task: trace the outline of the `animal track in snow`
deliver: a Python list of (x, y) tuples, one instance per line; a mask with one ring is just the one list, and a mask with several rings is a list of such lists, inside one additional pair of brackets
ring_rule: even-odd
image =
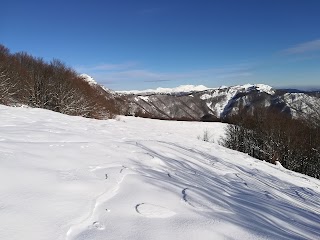
[(213, 210), (223, 212), (231, 212), (227, 209), (229, 209), (229, 205), (225, 203), (218, 199), (213, 199), (212, 197), (208, 196), (207, 196), (199, 190), (193, 190), (188, 188), (184, 188), (182, 191), (182, 200), (189, 205), (201, 211), (209, 211)]
[(93, 228), (99, 230), (104, 230), (105, 228), (105, 226), (101, 223), (99, 221), (95, 221), (95, 223), (94, 221), (90, 227), (91, 228)]
[(182, 191), (182, 199), (186, 202), (187, 202), (186, 195), (187, 197), (186, 190), (189, 188), (184, 188)]
[(248, 185), (245, 180), (241, 177), (240, 178), (239, 173), (235, 173), (235, 176), (241, 180), (246, 187), (248, 187)]
[(0, 210), (2, 210), (6, 208), (7, 207), (5, 203), (1, 202), (0, 203)]
[(273, 198), (271, 193), (267, 191), (264, 191), (264, 195), (269, 199), (275, 199)]
[(122, 166), (121, 170), (120, 168), (120, 173), (124, 172), (122, 171), (129, 168), (125, 166)]
[(176, 213), (169, 209), (161, 206), (147, 203), (139, 203), (141, 204), (137, 204), (135, 207), (136, 212), (145, 217), (150, 218), (168, 218), (174, 216)]

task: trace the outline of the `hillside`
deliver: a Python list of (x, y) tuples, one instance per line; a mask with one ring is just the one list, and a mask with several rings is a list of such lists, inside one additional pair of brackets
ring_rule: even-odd
[(234, 86), (209, 89), (204, 86), (191, 86), (187, 87), (183, 86), (171, 89), (166, 89), (162, 88), (153, 90), (119, 92), (119, 94), (125, 95), (130, 103), (127, 111), (129, 115), (133, 115), (165, 119), (212, 120), (225, 119), (236, 113), (241, 109), (250, 112), (257, 108), (261, 108), (273, 109), (279, 112), (285, 113), (289, 116), (296, 118), (311, 119), (315, 117), (319, 118), (320, 114), (320, 96), (319, 92), (294, 92), (274, 89), (270, 86), (262, 84), (247, 84)]
[[(111, 118), (118, 113), (113, 93), (95, 82), (91, 77), (85, 74), (79, 75), (76, 71), (69, 67), (59, 60), (55, 59), (47, 62), (40, 58), (35, 57), (25, 52), (11, 53), (9, 49), (0, 44), (0, 104), (12, 106), (26, 106), (46, 109), (65, 114), (93, 118), (102, 119)], [(121, 103), (120, 98), (117, 102)]]
[(20, 108), (13, 108), (0, 105), (0, 177), (1, 181), (0, 202), (0, 239), (5, 240), (31, 239), (36, 240), (132, 239), (307, 239), (320, 239), (320, 181), (250, 157), (248, 155), (227, 149), (215, 143), (207, 143), (198, 139), (207, 128), (211, 135), (211, 140), (216, 142), (224, 132), (224, 123), (213, 123), (164, 121), (120, 116), (118, 120), (97, 120), (69, 116), (42, 109)]

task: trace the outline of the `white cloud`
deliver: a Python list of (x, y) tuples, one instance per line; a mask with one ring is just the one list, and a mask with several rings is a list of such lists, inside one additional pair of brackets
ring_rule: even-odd
[(313, 52), (320, 51), (320, 39), (315, 40), (311, 41), (310, 41), (298, 44), (290, 48), (286, 49), (282, 51), (283, 53), (288, 55), (301, 54)]
[(241, 78), (245, 78), (253, 75), (252, 71), (252, 67), (245, 65), (236, 65), (234, 66), (228, 66), (217, 68), (204, 69), (200, 70), (195, 70), (176, 72), (167, 72), (153, 71), (145, 69), (134, 69), (136, 68), (120, 70), (122, 69), (115, 70), (114, 69), (102, 71), (88, 72), (88, 74), (93, 76), (97, 81), (103, 84), (107, 84), (107, 82), (119, 83), (120, 84), (124, 82), (150, 82), (159, 82), (180, 81), (184, 83), (184, 84), (197, 82), (200, 83), (206, 81), (216, 81), (238, 80)]
[(149, 83), (155, 82), (153, 83), (162, 82), (167, 82), (172, 80), (164, 79), (159, 79), (157, 80), (146, 80), (143, 82), (151, 82)]
[(87, 66), (79, 66), (75, 69), (80, 73), (85, 73), (90, 75), (100, 84), (108, 86), (112, 85), (116, 88), (123, 90), (124, 88), (129, 89), (147, 88), (153, 84), (161, 84), (169, 86), (174, 85), (191, 84), (195, 85), (200, 84), (212, 87), (229, 84), (229, 82), (248, 82), (253, 73), (253, 69), (254, 65), (250, 64), (236, 64), (197, 70), (188, 69), (184, 71), (157, 71), (151, 70), (136, 62), (132, 62), (115, 63), (106, 63)]

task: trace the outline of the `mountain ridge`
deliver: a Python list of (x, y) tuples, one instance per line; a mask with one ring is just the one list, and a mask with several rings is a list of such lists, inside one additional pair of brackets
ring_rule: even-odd
[[(316, 120), (320, 118), (320, 92), (289, 91), (277, 89), (265, 84), (248, 84), (231, 86), (221, 86), (217, 88), (209, 88), (203, 85), (183, 85), (173, 88), (162, 88), (142, 90), (122, 91), (113, 91), (109, 89), (104, 89), (118, 104), (120, 114), (152, 118), (172, 120), (215, 121), (222, 121), (241, 111), (251, 112), (257, 108), (271, 109), (288, 115), (293, 118), (300, 118), (312, 121)], [(93, 79), (95, 87), (99, 85)]]
[(185, 93), (200, 92), (210, 90), (215, 90), (229, 88), (244, 88), (246, 89), (255, 88), (260, 91), (270, 92), (274, 88), (270, 86), (265, 84), (252, 84), (248, 83), (248, 84), (241, 85), (227, 86), (223, 86), (212, 88), (207, 87), (203, 85), (181, 85), (177, 87), (171, 88), (167, 88), (159, 87), (155, 89), (138, 90), (118, 91), (114, 91), (117, 93), (127, 95), (133, 94), (136, 95), (142, 95), (163, 94), (180, 94)]
[(120, 95), (127, 99), (128, 103), (128, 108), (124, 115), (133, 115), (153, 118), (170, 119), (201, 120), (222, 120), (227, 118), (243, 109), (248, 112), (258, 107), (272, 109), (288, 115), (295, 118), (307, 118), (307, 115), (315, 115), (319, 112), (320, 106), (320, 94), (316, 92), (294, 92), (278, 90), (268, 85), (262, 84), (246, 84), (227, 87), (213, 88), (209, 88), (199, 91), (190, 91), (178, 92), (174, 90), (162, 91), (161, 93), (149, 91), (140, 91), (136, 93), (130, 91), (125, 93), (121, 92)]

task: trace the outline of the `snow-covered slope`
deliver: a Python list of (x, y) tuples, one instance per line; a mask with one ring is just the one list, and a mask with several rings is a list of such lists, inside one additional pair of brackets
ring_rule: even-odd
[[(241, 101), (247, 95), (257, 94), (269, 96), (276, 92), (270, 86), (262, 84), (246, 84), (244, 85), (238, 85), (230, 87), (208, 88), (201, 85), (200, 87), (191, 86), (187, 87), (186, 86), (158, 91), (159, 90), (133, 91), (125, 92), (125, 94), (128, 98), (130, 103), (128, 112), (134, 115), (136, 114), (150, 116), (157, 118), (172, 119), (181, 119), (200, 120), (203, 116), (210, 115), (214, 116), (216, 118), (223, 118), (233, 112), (237, 111), (238, 107), (233, 106), (239, 103), (239, 97)], [(249, 98), (246, 102), (250, 103)]]
[(312, 115), (319, 113), (320, 107), (320, 95), (316, 93), (292, 93), (276, 90), (270, 86), (262, 84), (247, 84), (228, 87), (222, 87), (191, 92), (175, 92), (167, 93), (145, 92), (125, 95), (130, 103), (128, 109), (124, 114), (130, 113), (134, 115), (144, 116), (156, 118), (171, 119), (180, 119), (199, 120), (204, 118), (213, 120), (216, 119), (225, 119), (236, 113), (241, 109), (251, 112), (256, 108), (270, 108), (287, 114), (295, 118), (301, 118), (308, 119)]
[(134, 239), (312, 239), (320, 239), (320, 181), (252, 158), (244, 154), (227, 149), (216, 144), (203, 142), (197, 138), (206, 128), (212, 135), (212, 140), (217, 141), (222, 134), (224, 125), (219, 123), (175, 122), (123, 117), (118, 120), (101, 121), (67, 116), (40, 109), (11, 108), (0, 105), (0, 240), (35, 240)]
[(97, 83), (94, 78), (87, 74), (84, 73), (79, 75), (79, 77), (83, 79), (85, 81), (93, 88), (97, 90), (98, 90), (99, 94), (101, 95), (105, 95), (107, 99), (114, 98), (115, 95), (117, 95), (114, 91), (104, 86)]
[[(319, 97), (316, 97), (311, 95), (307, 95), (303, 93), (285, 93), (283, 97), (285, 103), (290, 107), (292, 115), (295, 117), (299, 117), (305, 113), (307, 113), (311, 120), (312, 117), (316, 115), (320, 116), (320, 101)], [(313, 110), (316, 109), (316, 111)]]
[[(209, 90), (202, 93), (204, 94), (199, 94), (201, 99), (205, 101), (209, 109), (213, 112), (215, 116), (221, 118), (225, 117), (229, 113), (239, 108), (232, 109), (234, 104), (236, 103), (238, 94), (242, 94), (244, 96), (253, 92), (264, 93), (268, 95), (271, 95), (275, 93), (272, 87), (267, 85), (261, 84), (247, 84), (243, 85), (238, 85), (230, 87), (224, 87), (217, 90)], [(251, 101), (244, 101), (244, 106)], [(246, 100), (245, 97), (242, 98)]]

